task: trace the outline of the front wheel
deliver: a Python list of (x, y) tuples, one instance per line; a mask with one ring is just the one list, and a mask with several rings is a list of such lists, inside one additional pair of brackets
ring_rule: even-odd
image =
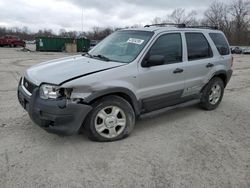
[(224, 83), (221, 78), (217, 77), (216, 77), (212, 79), (211, 79), (207, 85), (205, 87), (202, 92), (201, 101), (201, 103), (200, 104), (203, 109), (208, 110), (213, 110), (217, 108), (221, 102), (222, 98), (223, 98), (224, 90)]
[(130, 104), (124, 99), (120, 97), (116, 96), (107, 96), (99, 100), (98, 100), (92, 105), (93, 109), (88, 116), (84, 127), (87, 132), (88, 136), (91, 140), (104, 142), (105, 141), (113, 141), (122, 139), (128, 136), (132, 131), (134, 127), (135, 121), (135, 116), (134, 111)]

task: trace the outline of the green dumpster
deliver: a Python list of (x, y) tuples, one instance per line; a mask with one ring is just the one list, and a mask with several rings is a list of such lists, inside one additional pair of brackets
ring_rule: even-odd
[(89, 50), (90, 46), (90, 40), (89, 40), (85, 38), (78, 38), (77, 41), (77, 51), (80, 52), (87, 52)]
[(73, 38), (53, 37), (37, 37), (36, 40), (36, 49), (37, 51), (56, 52), (61, 52), (65, 50), (65, 44), (68, 43), (77, 43), (77, 51), (80, 52), (88, 51), (90, 45), (90, 41), (88, 39), (84, 38), (75, 39)]

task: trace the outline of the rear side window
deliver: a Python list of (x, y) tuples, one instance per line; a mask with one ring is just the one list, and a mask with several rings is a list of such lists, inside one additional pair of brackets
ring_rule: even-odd
[(229, 46), (226, 40), (226, 39), (223, 34), (219, 33), (211, 33), (209, 34), (214, 43), (220, 54), (221, 55), (226, 55), (230, 54)]
[(185, 34), (187, 43), (188, 59), (190, 61), (201, 59), (208, 58), (212, 57), (213, 55), (211, 48), (207, 40), (203, 34), (201, 33), (187, 33)]
[(182, 41), (181, 34), (177, 33), (173, 33), (171, 34), (167, 34), (160, 36), (151, 48), (149, 54), (152, 55), (161, 55), (165, 57), (165, 64), (169, 64), (182, 62)]

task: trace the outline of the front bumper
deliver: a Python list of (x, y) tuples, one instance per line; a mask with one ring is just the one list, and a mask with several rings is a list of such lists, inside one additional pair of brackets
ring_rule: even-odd
[(39, 88), (35, 88), (31, 96), (26, 93), (20, 84), (19, 84), (17, 93), (19, 102), (22, 106), (28, 113), (31, 119), (38, 125), (42, 128), (49, 132), (61, 135), (70, 135), (74, 134), (78, 132), (84, 120), (89, 112), (91, 111), (92, 107), (89, 105), (72, 103), (71, 101), (65, 99), (55, 100), (45, 100), (40, 98), (39, 93)]

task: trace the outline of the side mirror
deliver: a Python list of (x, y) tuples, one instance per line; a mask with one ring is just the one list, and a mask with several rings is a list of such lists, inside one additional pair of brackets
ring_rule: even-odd
[(150, 56), (147, 60), (146, 58), (142, 63), (142, 67), (147, 67), (156, 66), (163, 65), (164, 63), (164, 58), (165, 60), (164, 56), (160, 55), (154, 55)]

